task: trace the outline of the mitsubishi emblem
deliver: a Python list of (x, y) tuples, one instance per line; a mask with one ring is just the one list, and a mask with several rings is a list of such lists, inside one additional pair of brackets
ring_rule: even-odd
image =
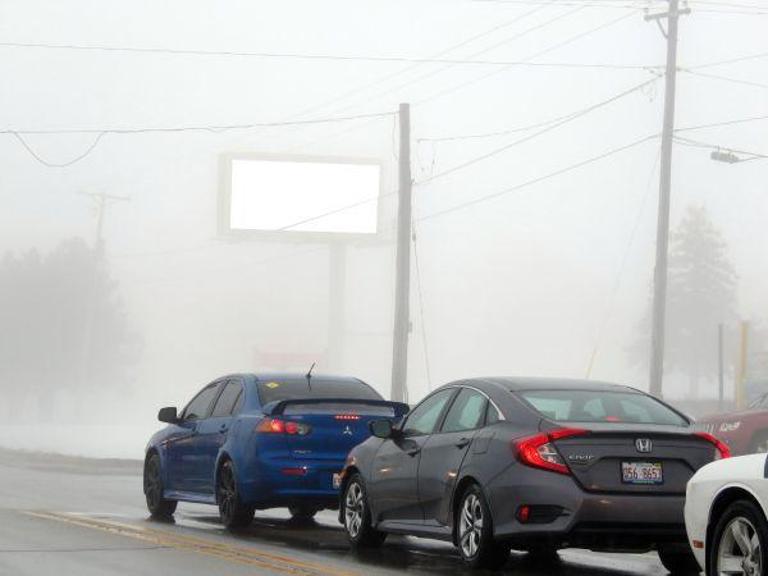
[(344, 435), (353, 435), (353, 432), (349, 425), (346, 425), (345, 428), (342, 433)]

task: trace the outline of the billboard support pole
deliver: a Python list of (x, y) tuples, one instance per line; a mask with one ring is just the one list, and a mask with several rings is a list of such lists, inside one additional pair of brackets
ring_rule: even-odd
[(398, 199), (395, 303), (393, 341), (393, 352), (390, 400), (402, 402), (407, 401), (407, 377), (408, 343), (410, 328), (409, 300), (410, 292), (410, 277), (412, 186), (410, 140), (410, 104), (401, 102), (399, 109), (399, 192)]

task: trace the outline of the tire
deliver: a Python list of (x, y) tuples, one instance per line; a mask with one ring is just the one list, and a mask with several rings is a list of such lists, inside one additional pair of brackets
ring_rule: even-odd
[(254, 507), (243, 503), (238, 489), (235, 471), (231, 460), (226, 460), (221, 464), (217, 478), (216, 498), (219, 508), (221, 522), (228, 530), (235, 531), (249, 526), (253, 520), (254, 512)]
[(152, 517), (158, 519), (168, 519), (173, 515), (177, 507), (177, 501), (164, 498), (164, 488), (162, 480), (162, 470), (160, 458), (157, 453), (152, 453), (145, 462), (143, 477), (143, 484), (147, 507)]
[(695, 557), (687, 544), (676, 545), (660, 546), (657, 551), (660, 560), (664, 567), (672, 574), (676, 576), (698, 576), (701, 570)]
[[(711, 544), (707, 544), (707, 575), (715, 575), (730, 568), (722, 564), (729, 561), (736, 567), (732, 574), (744, 573), (750, 576), (766, 576), (768, 569), (766, 554), (768, 550), (768, 524), (760, 508), (752, 502), (747, 500), (740, 500), (731, 504), (718, 519), (712, 532)], [(739, 533), (746, 535), (747, 554), (744, 553), (744, 548), (738, 544), (737, 537)]]
[(293, 520), (300, 521), (308, 521), (314, 518), (318, 511), (320, 510), (314, 507), (302, 506), (293, 506), (288, 508)]
[(509, 547), (494, 540), (491, 513), (484, 496), (478, 485), (472, 484), (465, 490), (460, 499), (455, 518), (456, 542), (461, 558), (465, 565), (474, 568), (500, 569), (507, 561), (510, 553)]
[(763, 431), (756, 433), (751, 441), (747, 452), (751, 454), (756, 453), (768, 453), (768, 431)]
[(341, 503), (344, 528), (348, 539), (353, 548), (373, 548), (381, 546), (386, 538), (386, 533), (376, 530), (372, 524), (372, 518), (365, 485), (360, 474), (354, 474), (346, 485)]

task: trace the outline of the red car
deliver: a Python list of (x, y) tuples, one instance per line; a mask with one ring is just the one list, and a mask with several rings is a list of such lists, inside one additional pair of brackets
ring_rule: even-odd
[(764, 394), (752, 402), (749, 407), (743, 410), (712, 415), (698, 419), (697, 424), (704, 431), (709, 432), (728, 444), (734, 456), (755, 453), (768, 453), (768, 394)]

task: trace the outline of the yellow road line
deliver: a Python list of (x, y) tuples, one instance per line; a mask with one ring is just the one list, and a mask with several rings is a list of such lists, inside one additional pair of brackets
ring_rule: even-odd
[(72, 525), (99, 530), (128, 537), (163, 546), (192, 551), (232, 562), (266, 569), (294, 576), (360, 576), (359, 573), (334, 569), (324, 565), (297, 560), (289, 557), (257, 550), (253, 548), (212, 541), (187, 535), (173, 534), (163, 530), (98, 519), (77, 515), (49, 512), (30, 512), (25, 513), (34, 517), (62, 522)]

